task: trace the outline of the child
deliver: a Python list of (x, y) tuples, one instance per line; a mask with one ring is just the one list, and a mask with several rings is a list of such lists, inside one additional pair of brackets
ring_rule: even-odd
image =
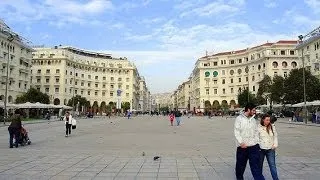
[(171, 126), (173, 126), (173, 122), (175, 117), (172, 111), (169, 116), (170, 122), (171, 122)]

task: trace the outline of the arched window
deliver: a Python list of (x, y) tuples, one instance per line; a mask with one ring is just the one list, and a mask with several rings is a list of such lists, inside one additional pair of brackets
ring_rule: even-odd
[(242, 70), (240, 69), (238, 69), (238, 74), (241, 74), (242, 72)]
[(283, 68), (287, 68), (288, 65), (286, 61), (283, 61), (282, 64)]
[(277, 68), (278, 67), (278, 63), (274, 61), (272, 64), (273, 68)]
[(295, 68), (297, 67), (297, 64), (294, 60), (291, 64), (292, 67)]
[(234, 70), (230, 70), (230, 75), (234, 75)]

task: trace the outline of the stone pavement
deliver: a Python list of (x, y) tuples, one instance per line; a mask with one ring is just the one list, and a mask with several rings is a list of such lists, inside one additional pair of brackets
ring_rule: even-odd
[[(171, 127), (167, 118), (161, 117), (139, 116), (129, 120), (122, 118), (110, 118), (82, 119), (78, 120), (78, 126), (69, 138), (64, 137), (64, 123), (59, 121), (50, 123), (32, 124), (25, 125), (29, 131), (32, 144), (28, 146), (11, 149), (8, 148), (8, 133), (6, 127), (0, 127), (0, 179), (107, 179), (187, 179), (219, 179), (223, 180), (234, 179), (235, 149), (233, 134), (233, 126), (234, 118), (215, 117), (211, 119), (203, 117), (183, 118), (183, 123), (181, 127)], [(277, 128), (279, 135), (279, 147), (277, 151), (277, 162), (280, 179), (320, 179), (320, 157), (319, 128), (310, 126), (299, 126), (288, 124), (278, 123)], [(245, 175), (245, 179), (253, 179), (248, 166)], [(266, 179), (271, 179), (270, 173), (266, 165), (264, 172)], [(162, 156), (157, 162), (152, 159), (155, 155)]]

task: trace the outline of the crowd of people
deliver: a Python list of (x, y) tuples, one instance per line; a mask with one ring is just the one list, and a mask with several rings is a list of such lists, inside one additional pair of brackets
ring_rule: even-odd
[[(248, 103), (243, 112), (235, 119), (234, 130), (234, 134), (236, 141), (236, 163), (235, 168), (236, 178), (239, 180), (243, 180), (243, 177), (248, 160), (254, 180), (264, 180), (263, 172), (263, 166), (264, 160), (266, 157), (272, 177), (274, 180), (278, 179), (275, 157), (275, 151), (278, 146), (278, 142), (277, 131), (270, 115), (266, 114), (261, 117), (260, 123), (257, 123), (255, 113), (256, 115), (256, 105)], [(18, 147), (20, 134), (23, 129), (21, 122), (22, 116), (18, 108), (10, 118), (11, 123), (8, 128), (9, 134), (9, 142), (10, 148)], [(66, 112), (64, 119), (66, 132), (65, 136), (68, 137), (71, 133), (71, 129), (76, 129), (76, 121), (69, 112)], [(174, 126), (174, 121), (176, 122), (176, 126), (180, 126), (181, 120), (183, 113), (176, 109), (166, 114), (169, 118), (171, 126)], [(129, 120), (132, 114), (132, 113), (128, 111), (127, 116)], [(15, 142), (12, 141), (15, 137)]]

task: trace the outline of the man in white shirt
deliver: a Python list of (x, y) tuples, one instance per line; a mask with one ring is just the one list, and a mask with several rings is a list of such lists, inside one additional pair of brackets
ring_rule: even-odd
[(254, 117), (256, 112), (255, 105), (251, 103), (248, 103), (245, 108), (244, 112), (242, 113), (236, 118), (234, 128), (234, 132), (236, 140), (237, 149), (236, 156), (236, 176), (237, 180), (244, 180), (243, 175), (246, 168), (247, 163), (248, 159), (249, 161), (251, 172), (255, 180), (264, 180), (264, 177), (260, 168), (259, 167), (260, 154), (259, 151), (260, 149), (258, 144), (259, 140), (257, 128), (257, 123)]

